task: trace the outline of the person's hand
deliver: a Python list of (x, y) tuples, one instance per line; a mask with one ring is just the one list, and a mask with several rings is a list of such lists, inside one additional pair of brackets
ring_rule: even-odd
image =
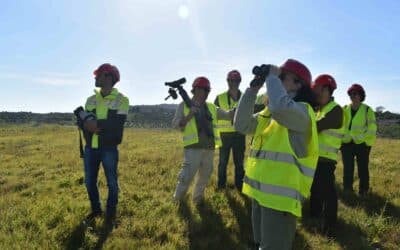
[(255, 76), (253, 80), (250, 83), (250, 88), (254, 91), (258, 93), (258, 92), (263, 85), (264, 85), (265, 79), (266, 78), (262, 78), (259, 76)]
[(100, 128), (97, 127), (97, 121), (95, 120), (87, 120), (84, 124), (84, 128), (88, 131), (92, 133), (96, 133), (96, 134), (100, 132), (101, 131)]
[(193, 106), (190, 108), (189, 115), (192, 116), (200, 112), (200, 108), (195, 106)]
[(281, 71), (279, 67), (275, 65), (270, 65), (270, 68), (269, 75), (279, 76), (281, 73)]
[(200, 108), (196, 106), (192, 106), (190, 109), (189, 114), (187, 116), (183, 117), (179, 123), (179, 126), (182, 128), (186, 126), (186, 125), (191, 119), (194, 115), (200, 112)]
[(262, 99), (264, 105), (267, 106), (268, 106), (269, 102), (269, 98), (267, 94), (266, 93), (263, 97), (263, 101)]
[(236, 109), (237, 108), (232, 108), (234, 109), (229, 110), (229, 116), (232, 121), (234, 118), (235, 113)]

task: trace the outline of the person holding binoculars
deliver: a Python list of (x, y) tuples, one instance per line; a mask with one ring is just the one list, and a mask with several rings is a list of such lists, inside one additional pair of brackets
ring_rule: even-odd
[(85, 109), (81, 107), (75, 110), (78, 120), (78, 125), (83, 131), (86, 144), (83, 156), (84, 160), (84, 164), (85, 182), (91, 205), (91, 212), (86, 218), (86, 220), (91, 220), (102, 215), (102, 212), (97, 182), (100, 163), (102, 163), (107, 182), (108, 190), (108, 197), (106, 207), (105, 221), (113, 223), (115, 219), (118, 200), (118, 193), (119, 189), (118, 184), (117, 168), (118, 162), (118, 152), (117, 145), (122, 142), (124, 123), (126, 120), (129, 108), (129, 102), (128, 98), (119, 92), (114, 86), (120, 79), (120, 75), (117, 67), (107, 63), (101, 65), (94, 71), (95, 79), (95, 86), (100, 88), (100, 90), (95, 90), (95, 94), (89, 97), (86, 102)]
[[(311, 88), (311, 73), (305, 65), (295, 59), (289, 59), (279, 67), (272, 65), (263, 65), (253, 69), (255, 77), (239, 101), (234, 120), (234, 128), (241, 133), (254, 135), (246, 165), (242, 192), (252, 199), (252, 219), (253, 235), (255, 243), (260, 249), (292, 249), (296, 228), (296, 219), (302, 215), (302, 204), (309, 195), (318, 157), (318, 137), (315, 114), (312, 108), (317, 104)], [(260, 112), (253, 115), (255, 101), (259, 90), (266, 80), (268, 103), (266, 108)]]

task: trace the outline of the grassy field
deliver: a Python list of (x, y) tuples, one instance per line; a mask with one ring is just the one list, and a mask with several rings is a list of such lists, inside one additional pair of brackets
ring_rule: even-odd
[[(178, 132), (167, 130), (127, 129), (120, 150), (119, 178), (120, 190), (118, 227), (111, 230), (103, 225), (103, 219), (97, 219), (93, 225), (84, 226), (81, 221), (89, 211), (89, 204), (84, 183), (82, 162), (79, 157), (77, 129), (73, 127), (51, 126), (29, 127), (17, 126), (0, 127), (0, 249), (90, 249), (94, 248), (115, 249), (247, 249), (252, 238), (250, 218), (250, 202), (234, 189), (231, 183), (225, 192), (216, 192), (216, 166), (209, 186), (206, 191), (206, 205), (198, 210), (190, 200), (181, 206), (174, 205), (171, 200), (182, 158), (181, 140)], [(339, 191), (339, 221), (337, 237), (329, 239), (318, 233), (315, 221), (306, 218), (298, 222), (295, 249), (400, 249), (400, 243), (400, 140), (380, 139), (372, 150), (370, 168), (372, 195), (362, 199), (356, 196), (344, 196), (341, 191), (342, 164), (338, 165), (336, 173)], [(103, 205), (107, 194), (104, 174), (101, 169), (99, 183)], [(228, 181), (232, 183), (233, 163), (230, 163)]]

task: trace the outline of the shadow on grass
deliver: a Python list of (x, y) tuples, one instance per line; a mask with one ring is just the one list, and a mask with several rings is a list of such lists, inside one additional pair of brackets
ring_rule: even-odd
[[(363, 232), (361, 228), (353, 224), (350, 224), (339, 217), (334, 231), (329, 235), (329, 239), (335, 242), (340, 245), (342, 249), (381, 249), (378, 245), (372, 245), (369, 241), (368, 243), (367, 235)], [(328, 237), (322, 233), (319, 227), (320, 222), (318, 220), (307, 217), (302, 219), (302, 225), (304, 229), (312, 234), (320, 234), (321, 236)]]
[(293, 249), (296, 250), (309, 250), (311, 249), (310, 245), (304, 236), (304, 235), (297, 232), (296, 231), (295, 238), (293, 245)]
[(251, 202), (249, 198), (241, 194), (239, 194), (244, 201), (244, 206), (228, 191), (226, 194), (226, 198), (239, 227), (239, 231), (237, 236), (240, 240), (240, 242), (244, 243), (250, 247), (254, 246), (252, 231), (251, 216)]
[(107, 223), (105, 219), (102, 225), (99, 229), (98, 233), (98, 237), (99, 237), (94, 248), (95, 249), (102, 249), (103, 245), (106, 241), (109, 235), (112, 231), (114, 226), (109, 222)]
[(213, 210), (206, 201), (202, 206), (197, 207), (200, 216), (200, 220), (196, 220), (190, 208), (186, 202), (182, 202), (179, 207), (179, 212), (181, 217), (186, 220), (188, 227), (189, 249), (238, 249), (238, 242), (235, 241), (232, 234), (226, 229), (222, 220), (221, 215), (213, 211)]
[(96, 234), (98, 235), (98, 239), (93, 249), (102, 249), (103, 246), (112, 230), (113, 230), (113, 226), (109, 223), (103, 222), (102, 226), (97, 229), (95, 227), (95, 222), (94, 220), (87, 223), (82, 222), (78, 224), (64, 243), (65, 249), (74, 249), (89, 248), (86, 246), (84, 246), (86, 233), (91, 227), (91, 230), (96, 230)]
[(342, 188), (337, 184), (336, 188), (338, 192), (339, 199), (346, 205), (350, 207), (358, 207), (363, 208), (366, 213), (371, 216), (383, 214), (383, 216), (388, 217), (396, 223), (400, 223), (400, 207), (397, 206), (390, 202), (388, 202), (387, 198), (380, 196), (375, 193), (369, 193), (366, 197), (361, 197), (354, 193), (344, 192)]
[(84, 243), (85, 239), (86, 232), (89, 226), (90, 227), (94, 227), (94, 221), (87, 224), (82, 220), (74, 229), (64, 243), (65, 249), (78, 249), (82, 247)]

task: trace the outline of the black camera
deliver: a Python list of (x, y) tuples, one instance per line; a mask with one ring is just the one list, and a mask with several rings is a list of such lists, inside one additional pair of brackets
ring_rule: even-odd
[(165, 85), (168, 86), (172, 88), (177, 88), (186, 82), (186, 80), (184, 77), (175, 81), (169, 82), (165, 82)]
[(168, 96), (164, 99), (166, 100), (171, 97), (175, 100), (176, 98), (177, 100), (177, 94), (175, 89), (177, 89), (181, 91), (182, 86), (186, 81), (186, 79), (184, 77), (175, 81), (169, 82), (165, 82), (165, 86), (169, 86), (170, 87), (168, 91), (169, 96)]
[(271, 66), (270, 64), (263, 64), (259, 66), (257, 65), (253, 67), (252, 72), (255, 75), (253, 80), (251, 81), (250, 86), (252, 87), (256, 86), (260, 86), (264, 84), (265, 80), (269, 73)]
[(84, 156), (83, 144), (80, 130), (82, 130), (83, 132), (84, 126), (84, 122), (87, 121), (92, 120), (96, 120), (96, 117), (94, 113), (85, 111), (82, 106), (80, 106), (73, 111), (73, 112), (77, 119), (77, 123), (79, 134), (79, 145), (80, 157), (83, 158)]
[(73, 112), (77, 118), (78, 124), (79, 127), (82, 128), (85, 121), (92, 120), (96, 120), (96, 117), (94, 113), (90, 112), (86, 112), (81, 105), (80, 107), (76, 108)]

